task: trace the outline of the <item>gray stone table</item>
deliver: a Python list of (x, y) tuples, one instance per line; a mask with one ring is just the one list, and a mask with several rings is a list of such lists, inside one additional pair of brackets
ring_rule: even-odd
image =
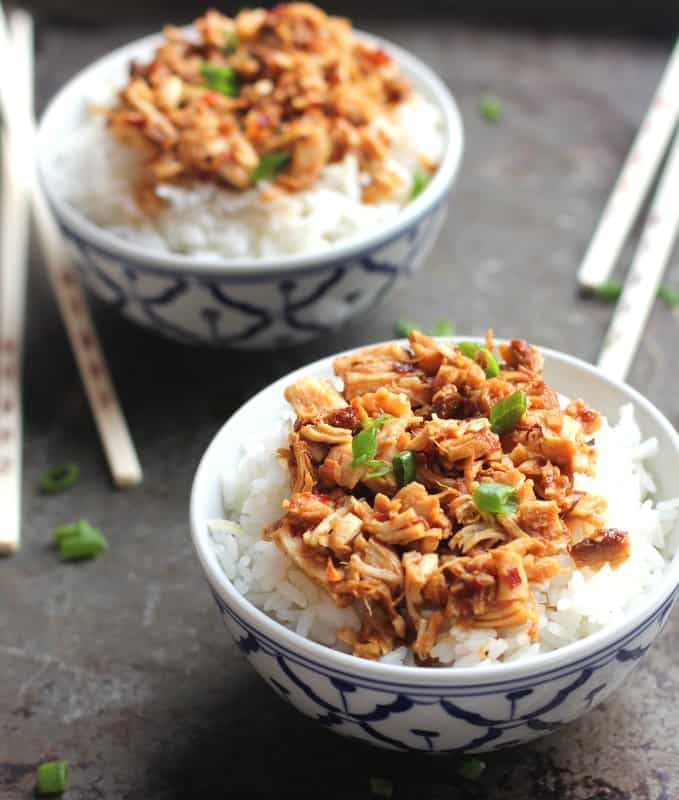
[[(306, 348), (258, 355), (193, 350), (157, 338), (97, 307), (96, 317), (145, 470), (145, 484), (130, 493), (114, 491), (39, 257), (33, 259), (29, 290), (25, 390), (24, 545), (18, 556), (0, 563), (0, 799), (29, 798), (37, 762), (54, 754), (72, 763), (71, 800), (167, 800), (253, 796), (368, 797), (370, 776), (392, 779), (396, 798), (456, 797), (527, 800), (674, 800), (679, 797), (679, 717), (675, 639), (679, 622), (675, 614), (657, 646), (625, 686), (583, 720), (531, 746), (491, 756), (481, 782), (456, 787), (454, 759), (395, 755), (341, 739), (288, 708), (253, 672), (227, 636), (205, 586), (188, 537), (187, 512), (190, 481), (202, 451), (228, 415), (259, 388), (305, 362), (346, 347), (390, 337), (396, 318), (454, 319), (459, 331), (480, 334), (491, 324), (499, 335), (519, 335), (593, 361), (606, 328), (611, 308), (578, 297), (573, 277), (596, 219), (661, 72), (670, 44), (589, 37), (501, 32), (459, 26), (444, 18), (429, 22), (366, 19), (359, 22), (412, 49), (439, 72), (457, 96), (464, 115), (467, 142), (464, 163), (447, 224), (422, 276), (397, 291), (377, 310), (333, 336)], [(41, 106), (65, 80), (94, 57), (153, 27), (40, 27), (37, 76)], [(676, 354), (677, 318), (658, 304), (630, 379), (676, 423), (679, 419), (679, 378)], [(95, 563), (61, 565), (48, 544), (49, 528), (85, 515), (108, 534), (111, 549)], [(35, 488), (42, 470), (68, 460), (80, 463), (83, 479), (72, 492), (46, 499)], [(492, 127), (478, 117), (478, 96), (489, 88), (502, 98), (507, 112), (501, 124)]]

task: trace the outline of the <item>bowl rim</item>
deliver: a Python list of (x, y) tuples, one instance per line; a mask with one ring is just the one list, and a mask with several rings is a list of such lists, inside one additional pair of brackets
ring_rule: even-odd
[[(441, 112), (445, 130), (444, 155), (439, 167), (425, 190), (390, 221), (376, 231), (357, 234), (323, 251), (267, 258), (209, 258), (173, 253), (157, 252), (127, 241), (92, 222), (68, 203), (49, 182), (50, 139), (45, 132), (59, 116), (59, 111), (66, 98), (74, 92), (86, 96), (86, 88), (96, 73), (110, 62), (124, 61), (140, 50), (150, 49), (162, 41), (162, 33), (155, 33), (135, 40), (111, 51), (92, 62), (77, 73), (54, 95), (41, 115), (37, 134), (38, 176), (50, 204), (64, 228), (77, 240), (100, 251), (148, 269), (163, 272), (198, 273), (204, 275), (270, 275), (324, 268), (380, 248), (402, 235), (404, 231), (417, 224), (443, 201), (452, 187), (458, 173), (464, 149), (464, 134), (461, 116), (456, 102), (446, 85), (429, 66), (405, 49), (377, 35), (354, 29), (358, 37), (387, 51), (396, 61), (415, 85), (420, 87)], [(184, 30), (192, 30), (192, 26), (185, 26)]]
[[(334, 355), (326, 356), (283, 376), (259, 391), (232, 414), (211, 440), (197, 468), (191, 490), (190, 509), (191, 536), (199, 560), (212, 589), (226, 606), (230, 615), (288, 652), (329, 670), (384, 683), (421, 687), (442, 685), (463, 688), (503, 685), (515, 679), (535, 678), (571, 667), (584, 658), (591, 659), (632, 634), (664, 606), (679, 585), (679, 553), (674, 555), (660, 582), (638, 607), (621, 623), (609, 627), (550, 652), (539, 654), (524, 661), (466, 667), (417, 667), (371, 661), (338, 651), (297, 634), (259, 609), (238, 591), (222, 570), (210, 541), (206, 523), (199, 507), (199, 494), (204, 483), (218, 479), (208, 472), (214, 453), (223, 449), (230, 427), (236, 418), (251, 402), (265, 394), (279, 392), (289, 382), (326, 366), (336, 357), (363, 348), (353, 347)], [(628, 384), (605, 375), (595, 367), (578, 358), (553, 349), (536, 345), (550, 361), (577, 368), (590, 377), (603, 382), (621, 394), (621, 402), (630, 401), (647, 412), (668, 437), (675, 450), (679, 453), (679, 435), (667, 418), (648, 400)], [(445, 341), (471, 340), (482, 342), (482, 337), (446, 336)]]

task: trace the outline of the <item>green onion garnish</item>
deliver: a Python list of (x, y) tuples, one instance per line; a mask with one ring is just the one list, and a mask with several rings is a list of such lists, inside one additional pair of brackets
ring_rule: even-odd
[(395, 477), (400, 486), (404, 486), (415, 480), (416, 474), (416, 459), (415, 454), (411, 451), (402, 451), (393, 458), (392, 463)]
[(410, 195), (410, 199), (412, 200), (419, 196), (424, 191), (430, 180), (430, 176), (428, 173), (418, 170), (414, 174)]
[(527, 396), (524, 390), (519, 390), (500, 400), (491, 407), (490, 414), (491, 430), (497, 434), (502, 434), (513, 429), (525, 413), (527, 408)]
[(503, 107), (501, 101), (497, 96), (490, 94), (486, 94), (480, 98), (479, 110), (482, 116), (488, 123), (495, 123), (499, 122), (503, 114)]
[(457, 344), (458, 349), (466, 357), (474, 360), (482, 366), (487, 378), (493, 378), (500, 374), (500, 369), (498, 361), (493, 354), (489, 350), (474, 342), (465, 341)]
[(593, 292), (596, 297), (601, 300), (608, 303), (613, 303), (617, 301), (622, 293), (622, 286), (621, 282), (615, 279), (609, 279), (599, 286), (594, 288)]
[(76, 464), (71, 463), (48, 470), (42, 477), (40, 483), (40, 488), (43, 493), (53, 494), (65, 491), (70, 488), (78, 482), (80, 475), (79, 467)]
[(474, 342), (468, 341), (458, 342), (457, 346), (459, 350), (464, 356), (468, 358), (475, 359), (476, 355), (482, 349), (482, 346)]
[(204, 62), (201, 66), (201, 76), (209, 88), (227, 97), (237, 97), (239, 93), (239, 88), (237, 76), (233, 68), (226, 66), (213, 64), (208, 62)]
[(679, 289), (664, 285), (658, 288), (658, 296), (668, 307), (673, 308), (679, 307)]
[(473, 492), (473, 501), (479, 511), (495, 514), (509, 514), (515, 512), (518, 507), (518, 497), (517, 490), (508, 485), (494, 482), (482, 482), (477, 485)]
[(223, 47), (226, 53), (231, 53), (235, 51), (239, 43), (239, 39), (238, 34), (234, 31), (224, 31), (224, 43)]
[(365, 464), (370, 470), (370, 472), (364, 475), (365, 479), (371, 479), (384, 477), (391, 472), (391, 467), (389, 463), (382, 460), (370, 460)]
[(364, 428), (352, 438), (352, 450), (353, 456), (352, 467), (356, 468), (365, 464), (373, 458), (376, 452), (377, 447), (376, 442), (376, 436), (377, 432), (387, 420), (391, 418), (390, 414), (383, 413), (373, 420), (364, 420), (362, 424)]
[(430, 336), (452, 336), (455, 332), (455, 327), (451, 320), (439, 320), (431, 329)]
[(259, 163), (255, 169), (251, 172), (251, 181), (254, 183), (265, 180), (271, 180), (285, 168), (291, 157), (289, 153), (281, 151), (273, 151), (262, 155), (261, 154)]
[(68, 769), (68, 762), (60, 761), (42, 763), (37, 769), (36, 794), (41, 795), (59, 795), (64, 793), (67, 787)]
[(478, 780), (485, 770), (486, 766), (485, 762), (480, 759), (473, 757), (468, 757), (462, 761), (458, 769), (458, 773), (467, 780), (474, 781)]
[(417, 327), (416, 323), (410, 320), (401, 319), (396, 322), (395, 329), (396, 335), (400, 338), (408, 338), (411, 331)]
[(95, 557), (108, 548), (107, 541), (99, 529), (93, 527), (85, 520), (81, 520), (73, 524), (60, 526), (52, 530), (52, 536), (56, 542), (62, 560), (67, 561), (88, 559)]
[(388, 800), (393, 797), (393, 786), (391, 782), (383, 778), (373, 777), (370, 780), (370, 786), (371, 794), (375, 797), (384, 798), (384, 800)]

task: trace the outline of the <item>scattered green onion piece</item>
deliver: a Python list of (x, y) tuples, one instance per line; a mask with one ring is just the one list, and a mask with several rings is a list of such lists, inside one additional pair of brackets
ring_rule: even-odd
[(455, 331), (455, 327), (451, 320), (440, 320), (432, 327), (431, 332), (431, 336), (450, 336), (454, 335)]
[(408, 338), (411, 331), (417, 327), (416, 323), (410, 320), (401, 319), (396, 322), (395, 329), (396, 335), (401, 338)]
[(482, 348), (477, 355), (477, 362), (481, 356), (481, 365), (484, 369), (486, 378), (494, 378), (500, 374), (500, 368), (497, 360), (493, 354), (487, 348)]
[(509, 431), (513, 429), (525, 413), (527, 408), (527, 395), (523, 390), (519, 390), (500, 400), (491, 407), (490, 414), (491, 430), (498, 435)]
[[(493, 378), (500, 374), (500, 368), (497, 360), (490, 350), (474, 342), (466, 341), (457, 344), (457, 347), (464, 356), (474, 360), (482, 366), (487, 378)], [(481, 361), (479, 361), (479, 353), (481, 356)]]
[(668, 307), (673, 309), (679, 307), (679, 289), (664, 285), (658, 288), (658, 296)]
[(70, 463), (48, 470), (42, 477), (40, 483), (40, 488), (43, 493), (52, 494), (66, 491), (78, 482), (80, 475), (80, 468), (75, 464)]
[(508, 485), (494, 482), (482, 482), (477, 485), (473, 492), (473, 500), (479, 511), (495, 514), (509, 514), (515, 512), (518, 507), (518, 501), (517, 490)]
[(363, 429), (352, 438), (352, 450), (353, 456), (352, 467), (356, 468), (365, 464), (373, 458), (376, 452), (377, 447), (376, 442), (376, 436), (377, 432), (387, 420), (391, 418), (390, 414), (381, 413), (375, 420), (364, 420), (363, 425)]
[(388, 780), (383, 778), (373, 777), (370, 780), (370, 786), (371, 794), (375, 797), (379, 797), (388, 800), (393, 797), (393, 784)]
[(392, 463), (395, 476), (399, 486), (404, 486), (415, 480), (416, 474), (416, 459), (415, 454), (411, 451), (402, 451), (393, 458)]
[(51, 532), (57, 543), (61, 558), (65, 561), (83, 560), (96, 557), (108, 547), (107, 541), (99, 529), (93, 527), (84, 519), (70, 526), (65, 525)]
[(468, 341), (458, 342), (457, 346), (459, 350), (464, 356), (468, 358), (475, 359), (476, 355), (479, 351), (483, 349), (482, 346), (474, 342)]
[(430, 175), (427, 173), (419, 170), (414, 173), (410, 195), (410, 199), (413, 200), (421, 194), (427, 186), (430, 180)]
[(485, 770), (486, 766), (485, 762), (480, 759), (473, 757), (468, 757), (462, 761), (458, 770), (460, 775), (467, 780), (474, 781), (478, 780)]
[(36, 794), (44, 796), (51, 795), (59, 795), (64, 793), (67, 787), (68, 771), (68, 762), (60, 761), (48, 762), (39, 765), (37, 771)]
[(231, 53), (235, 51), (239, 43), (239, 39), (238, 34), (234, 31), (224, 31), (224, 43), (223, 47), (226, 53)]
[(371, 479), (384, 477), (391, 472), (391, 466), (388, 462), (381, 460), (370, 460), (365, 464), (371, 471), (365, 475), (365, 479)]
[(282, 151), (273, 151), (260, 156), (259, 163), (251, 173), (251, 181), (254, 183), (261, 181), (272, 179), (285, 168), (291, 157), (290, 153)]
[(615, 279), (609, 279), (593, 290), (595, 296), (602, 301), (609, 303), (613, 303), (617, 301), (622, 293), (622, 286), (621, 282)]
[(54, 541), (58, 544), (67, 537), (72, 536), (78, 536), (78, 523), (71, 524), (67, 524), (54, 528), (51, 532)]
[(479, 107), (480, 113), (485, 120), (490, 123), (495, 123), (499, 122), (503, 115), (503, 107), (501, 101), (497, 96), (490, 94), (486, 94), (481, 97)]
[(227, 97), (237, 97), (239, 93), (239, 88), (237, 76), (232, 67), (222, 65), (218, 65), (207, 62), (203, 62), (201, 66), (201, 76), (209, 88)]

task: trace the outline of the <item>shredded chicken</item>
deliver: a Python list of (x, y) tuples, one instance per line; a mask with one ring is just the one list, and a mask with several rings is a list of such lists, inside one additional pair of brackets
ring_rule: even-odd
[[(343, 629), (337, 634), (359, 657), (378, 658), (405, 643), (421, 663), (434, 663), (433, 650), (441, 635), (453, 625), (472, 628), (521, 629), (538, 638), (537, 607), (533, 589), (558, 574), (566, 554), (576, 566), (597, 569), (608, 563), (614, 569), (629, 555), (629, 539), (625, 532), (606, 528), (606, 499), (572, 488), (575, 473), (594, 474), (597, 456), (592, 437), (602, 422), (598, 412), (577, 399), (561, 411), (556, 391), (542, 381), (542, 356), (522, 339), (498, 346), (500, 373), (487, 379), (484, 371), (487, 356), (468, 358), (454, 345), (412, 331), (408, 348), (395, 344), (379, 345), (338, 357), (333, 365), (344, 386), (341, 394), (328, 382), (305, 378), (286, 389), (286, 397), (297, 414), (284, 454), (290, 469), (291, 495), (284, 505), (285, 515), (265, 533), (342, 607), (358, 601), (364, 617), (359, 631)], [(520, 389), (526, 396), (526, 410), (508, 427), (496, 431), (490, 421), (493, 405)], [(514, 503), (492, 514), (476, 503), (475, 489), (490, 482), (511, 493)], [(406, 453), (408, 475), (395, 469)], [(362, 459), (356, 443), (371, 447)], [(494, 349), (490, 331), (485, 346)]]
[[(191, 179), (214, 182), (242, 191), (265, 177), (275, 184), (261, 195), (272, 199), (279, 192), (294, 192), (311, 188), (326, 164), (339, 161), (353, 153), (366, 179), (361, 198), (369, 204), (391, 198), (404, 179), (388, 166), (391, 138), (382, 120), (410, 95), (410, 86), (388, 53), (355, 37), (348, 19), (330, 16), (309, 3), (278, 4), (270, 9), (245, 9), (232, 18), (210, 9), (195, 22), (195, 36), (166, 25), (165, 38), (149, 63), (132, 63), (128, 84), (119, 92), (116, 104), (106, 111), (110, 130), (118, 140), (136, 149), (142, 156), (137, 201), (145, 210), (153, 210), (163, 203), (155, 191), (157, 185)], [(432, 172), (437, 165), (422, 163), (421, 167)]]

